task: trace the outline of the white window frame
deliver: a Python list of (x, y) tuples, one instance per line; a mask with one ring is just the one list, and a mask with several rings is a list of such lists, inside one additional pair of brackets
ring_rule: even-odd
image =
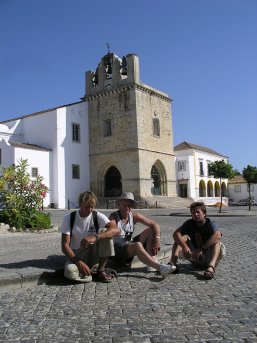
[(38, 176), (38, 168), (36, 167), (32, 167), (31, 170), (31, 174), (32, 178), (37, 178)]
[(72, 179), (79, 180), (80, 178), (80, 165), (76, 164), (72, 164)]
[(76, 123), (72, 123), (72, 142), (79, 143), (80, 143), (81, 138), (80, 135), (81, 137), (80, 132), (80, 124)]
[(204, 169), (203, 160), (201, 159), (199, 159), (199, 174), (200, 176), (204, 176)]
[(241, 193), (241, 185), (234, 185), (234, 192), (237, 193)]
[(178, 169), (179, 173), (181, 171), (186, 171), (186, 161), (185, 160), (182, 160), (178, 161)]

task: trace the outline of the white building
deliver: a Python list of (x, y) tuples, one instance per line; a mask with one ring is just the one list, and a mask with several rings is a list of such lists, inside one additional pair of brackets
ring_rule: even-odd
[(220, 180), (208, 175), (208, 164), (220, 160), (228, 161), (228, 157), (224, 156), (217, 152), (209, 148), (183, 141), (181, 144), (175, 146), (174, 150), (176, 158), (176, 168), (177, 190), (178, 196), (184, 198), (190, 198), (195, 201), (202, 201), (207, 205), (212, 205), (220, 201), (221, 192), (224, 197), (223, 202), (227, 205), (227, 179), (223, 179), (220, 187)]
[(88, 137), (88, 116), (87, 103), (83, 101), (59, 107), (6, 121), (0, 123), (0, 164), (7, 167), (12, 164), (18, 164), (21, 159), (28, 159), (29, 171), (32, 177), (38, 175), (42, 176), (46, 185), (50, 190), (47, 196), (44, 200), (44, 206), (54, 205), (57, 208), (68, 208), (68, 201), (73, 205), (77, 206), (77, 198), (79, 193), (90, 188), (89, 184)]
[[(229, 199), (230, 199), (234, 202), (236, 202), (243, 199), (249, 198), (249, 194), (248, 187), (246, 180), (241, 175), (237, 175), (239, 176), (236, 176), (232, 179), (228, 181), (228, 189)], [(250, 194), (252, 199), (256, 200), (257, 198), (257, 184), (251, 184), (250, 189)]]

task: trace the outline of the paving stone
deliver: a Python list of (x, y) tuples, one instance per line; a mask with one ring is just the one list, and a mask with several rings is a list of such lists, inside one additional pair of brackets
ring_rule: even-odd
[[(73, 284), (67, 281), (60, 275), (46, 283), (33, 287), (13, 289), (7, 287), (0, 292), (0, 342), (32, 343), (55, 342), (95, 343), (104, 342), (112, 343), (135, 342), (145, 343), (200, 342), (257, 343), (257, 286), (256, 251), (257, 243), (256, 216), (251, 216), (222, 217), (216, 216), (215, 220), (221, 223), (223, 228), (223, 240), (227, 248), (227, 255), (219, 265), (214, 279), (209, 281), (202, 279), (203, 270), (193, 268), (187, 261), (181, 261), (181, 273), (168, 276), (164, 281), (158, 273), (146, 273), (140, 268), (121, 272), (116, 280), (110, 284), (93, 283), (87, 284)], [(0, 265), (0, 275), (2, 270), (28, 275), (28, 281), (32, 279), (33, 271), (49, 270), (54, 259), (46, 257), (57, 255), (60, 248), (60, 236), (56, 233), (51, 233), (53, 242), (45, 234), (36, 236), (36, 241), (31, 233), (25, 233), (33, 253), (37, 250), (34, 261), (23, 246), (25, 242), (19, 233), (12, 233), (15, 245), (21, 243), (20, 262), (10, 253), (10, 262), (5, 256)], [(171, 233), (189, 216), (184, 212), (177, 216), (170, 216), (167, 210), (159, 212), (152, 211), (152, 217), (163, 226), (162, 240), (172, 243)], [(0, 236), (0, 251), (8, 254), (9, 237)]]

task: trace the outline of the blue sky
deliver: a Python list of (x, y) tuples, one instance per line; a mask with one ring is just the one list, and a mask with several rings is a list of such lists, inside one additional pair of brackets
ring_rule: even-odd
[(257, 166), (257, 0), (135, 0), (125, 1), (111, 0), (105, 1), (93, 0), (0, 0), (0, 121), (79, 101), (85, 93), (84, 73), (88, 70), (95, 70), (102, 56), (107, 53), (106, 42), (110, 44), (111, 50), (120, 57), (129, 53), (136, 53), (140, 59), (141, 81), (166, 93), (173, 99), (172, 105), (174, 138), (175, 145), (185, 141), (209, 147), (228, 157), (232, 166), (240, 171), (248, 165)]

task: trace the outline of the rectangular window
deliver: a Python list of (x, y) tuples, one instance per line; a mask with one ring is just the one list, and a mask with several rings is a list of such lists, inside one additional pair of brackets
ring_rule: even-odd
[(208, 161), (207, 162), (207, 176), (209, 177), (210, 176), (209, 173), (209, 164), (212, 162)]
[(72, 141), (74, 142), (78, 142), (79, 144), (80, 140), (80, 124), (72, 123)]
[(31, 172), (32, 177), (36, 178), (38, 175), (38, 168), (34, 167), (32, 167)]
[(199, 160), (199, 168), (200, 176), (204, 176), (203, 161)]
[(104, 123), (104, 135), (105, 137), (113, 135), (112, 134), (112, 125), (111, 120), (105, 120)]
[(186, 161), (178, 161), (178, 171), (186, 171)]
[(154, 118), (153, 121), (153, 135), (159, 137), (160, 137), (160, 125), (159, 120), (158, 118)]
[(80, 165), (72, 164), (72, 178), (75, 179), (80, 179)]
[(241, 192), (241, 185), (234, 185), (234, 192), (237, 193)]

